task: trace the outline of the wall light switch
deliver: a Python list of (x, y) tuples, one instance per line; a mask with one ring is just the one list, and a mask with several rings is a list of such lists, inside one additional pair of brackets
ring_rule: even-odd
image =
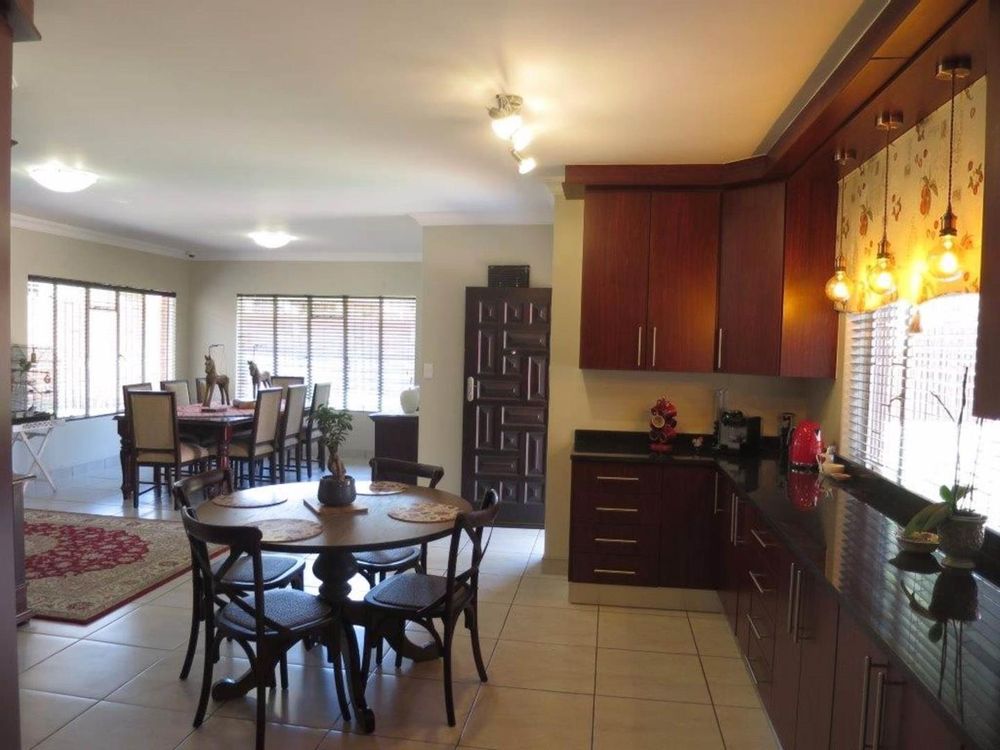
[(428, 380), (433, 378), (433, 363), (423, 363), (423, 378)]

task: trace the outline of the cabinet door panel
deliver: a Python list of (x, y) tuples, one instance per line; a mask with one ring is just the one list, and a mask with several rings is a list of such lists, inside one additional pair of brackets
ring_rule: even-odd
[(776, 375), (779, 371), (781, 340), (784, 236), (784, 183), (772, 183), (728, 191), (723, 195), (720, 255), (719, 320), (717, 370), (734, 373)]
[(837, 647), (830, 750), (855, 750), (864, 745), (872, 746), (872, 733), (874, 728), (876, 680), (879, 672), (884, 672), (888, 660), (856, 622), (848, 616), (840, 616), (838, 626)]
[(717, 569), (718, 553), (713, 547), (713, 521), (715, 481), (715, 471), (708, 467), (679, 467), (667, 466), (663, 471), (661, 504), (660, 543), (660, 586), (711, 589), (717, 588)]
[(799, 682), (802, 687), (797, 707), (798, 718), (796, 726), (794, 747), (798, 750), (825, 750), (829, 746), (837, 650), (839, 603), (834, 593), (822, 582), (804, 573), (798, 604), (798, 630), (800, 653), (800, 667)]
[(714, 347), (717, 311), (718, 253), (720, 210), (720, 194), (716, 192), (689, 193), (671, 192), (654, 192), (651, 201), (648, 303), (648, 345), (650, 369), (679, 372), (711, 372), (714, 367)]
[(650, 204), (650, 193), (646, 191), (588, 189), (585, 196), (583, 246), (580, 359), (580, 368), (633, 370), (644, 369), (648, 352), (643, 342), (646, 331)]

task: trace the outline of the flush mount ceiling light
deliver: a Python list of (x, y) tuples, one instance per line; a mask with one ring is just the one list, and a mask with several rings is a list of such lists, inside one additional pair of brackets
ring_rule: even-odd
[(511, 144), (511, 153), (518, 165), (518, 172), (523, 175), (528, 173), (536, 168), (537, 162), (533, 157), (525, 155), (521, 152), (533, 141), (533, 133), (529, 128), (525, 127), (521, 113), (523, 101), (522, 96), (507, 94), (496, 94), (496, 106), (488, 108), (492, 130), (497, 136)]
[(927, 262), (928, 275), (937, 280), (947, 282), (961, 278), (962, 270), (959, 255), (959, 250), (956, 246), (957, 232), (957, 219), (952, 206), (952, 178), (954, 155), (954, 124), (956, 79), (965, 79), (971, 74), (971, 59), (967, 57), (955, 57), (946, 59), (939, 63), (936, 76), (940, 80), (950, 81), (951, 86), (949, 138), (948, 177), (947, 208), (940, 221), (939, 246), (928, 255)]
[(884, 181), (883, 231), (875, 262), (869, 269), (867, 277), (868, 284), (872, 291), (880, 295), (888, 295), (896, 291), (895, 262), (890, 250), (887, 235), (889, 172), (889, 149), (891, 138), (891, 132), (901, 127), (903, 120), (902, 112), (886, 112), (879, 115), (876, 122), (876, 127), (886, 132), (885, 153)]
[[(843, 221), (845, 178), (840, 182), (840, 214), (838, 224), (838, 252), (835, 263), (834, 273), (827, 282), (825, 286), (826, 297), (833, 302), (836, 310), (844, 311), (854, 291), (854, 283), (847, 273), (847, 267), (843, 252)], [(843, 166), (856, 159), (856, 152), (852, 149), (838, 149), (834, 157), (837, 164)]]
[(66, 193), (72, 193), (81, 191), (91, 186), (98, 180), (98, 174), (65, 166), (58, 162), (53, 161), (43, 165), (36, 165), (28, 168), (28, 174), (36, 182), (47, 189), (57, 192)]
[(297, 238), (290, 234), (283, 231), (259, 230), (248, 233), (248, 235), (258, 246), (270, 249), (277, 249), (285, 246)]

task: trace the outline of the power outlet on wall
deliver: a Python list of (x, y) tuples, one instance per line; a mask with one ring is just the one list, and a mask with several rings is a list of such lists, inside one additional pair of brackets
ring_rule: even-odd
[(433, 363), (423, 363), (423, 379), (429, 380), (433, 378)]

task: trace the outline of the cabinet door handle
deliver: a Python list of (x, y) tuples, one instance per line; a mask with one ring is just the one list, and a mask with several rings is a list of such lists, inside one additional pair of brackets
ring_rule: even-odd
[(746, 616), (746, 618), (748, 623), (751, 631), (757, 641), (763, 640), (763, 637), (755, 624), (755, 623), (749, 612)]
[(634, 539), (618, 538), (607, 538), (595, 537), (593, 541), (600, 543), (634, 544), (638, 544), (638, 541)]
[(468, 376), (466, 382), (466, 398), (467, 402), (472, 402), (475, 397), (475, 378), (472, 376)]
[(719, 476), (717, 472), (714, 476), (714, 484), (713, 507), (713, 515), (718, 514), (721, 510), (719, 504)]
[(621, 575), (628, 576), (632, 576), (636, 575), (636, 571), (615, 569), (594, 568), (592, 573), (596, 574)]
[(736, 499), (735, 494), (731, 494), (730, 499), (730, 543), (735, 546), (735, 533), (736, 511)]
[(792, 633), (793, 637), (793, 642), (797, 644), (800, 640), (801, 595), (802, 585), (802, 570), (798, 569), (795, 573), (794, 590), (794, 613)]
[(796, 565), (793, 561), (790, 566), (788, 599), (786, 625), (786, 632), (792, 635), (793, 629), (794, 594)]
[(740, 501), (738, 496), (734, 492), (733, 499), (733, 545), (738, 546), (743, 543), (739, 535), (739, 509)]
[(638, 326), (637, 349), (637, 367), (641, 369), (642, 367), (642, 348), (643, 328), (642, 324)]
[(598, 506), (594, 508), (596, 511), (605, 512), (628, 513), (639, 513), (639, 508), (617, 507)]
[(600, 476), (600, 475), (596, 477), (597, 481), (626, 482), (636, 482), (640, 481), (638, 477), (626, 476)]
[(718, 330), (717, 344), (716, 361), (716, 370), (722, 370), (723, 345), (723, 335), (724, 329), (720, 327)]
[(760, 683), (749, 659), (746, 655), (743, 658), (746, 666), (756, 687)]
[(867, 744), (867, 718), (869, 697), (870, 681), (870, 673), (872, 666), (872, 661), (870, 655), (865, 655), (863, 663), (863, 682), (861, 696), (861, 713), (859, 725), (859, 735), (858, 750), (866, 750)]
[(758, 533), (756, 529), (751, 529), (750, 533), (758, 543), (763, 549), (767, 549), (773, 546), (773, 545), (767, 543)]
[(880, 750), (884, 711), (885, 711), (885, 695), (886, 677), (885, 672), (879, 671), (876, 676), (875, 701), (875, 712), (872, 736), (872, 744), (873, 750)]
[(760, 582), (761, 575), (751, 570), (748, 570), (749, 577), (754, 586), (760, 594), (772, 593), (773, 589), (766, 589)]
[(657, 350), (657, 327), (653, 325), (652, 330), (651, 358), (651, 367), (654, 368), (656, 367)]

